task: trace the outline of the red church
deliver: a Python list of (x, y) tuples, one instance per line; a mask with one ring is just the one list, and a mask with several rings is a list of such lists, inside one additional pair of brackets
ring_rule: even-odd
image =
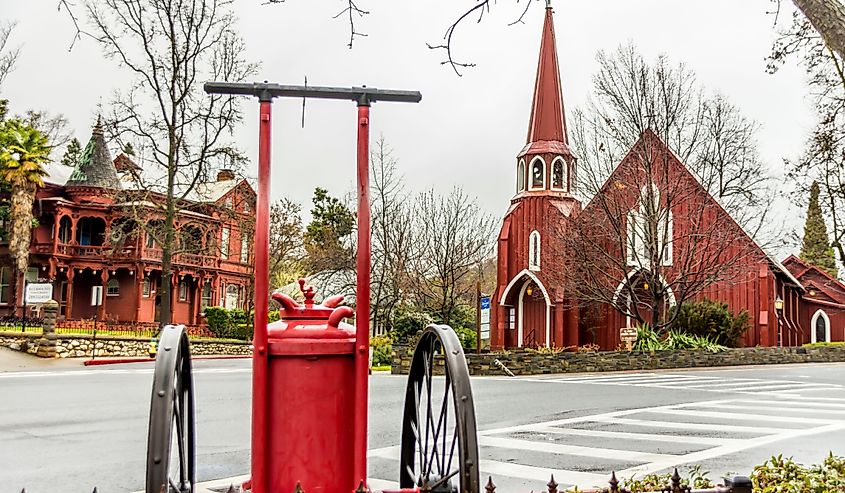
[(657, 325), (673, 307), (704, 298), (725, 302), (732, 312), (748, 311), (751, 326), (739, 343), (745, 346), (786, 346), (845, 339), (845, 285), (791, 256), (784, 265), (767, 255), (706, 189), (655, 132), (646, 130), (586, 205), (578, 199), (577, 158), (569, 146), (551, 6), (546, 9), (526, 144), (516, 157), (516, 192), (504, 217), (497, 241), (497, 279), (491, 314), (491, 345), (493, 349), (548, 346), (567, 347), (595, 344), (608, 351), (620, 346), (620, 329), (646, 323)]

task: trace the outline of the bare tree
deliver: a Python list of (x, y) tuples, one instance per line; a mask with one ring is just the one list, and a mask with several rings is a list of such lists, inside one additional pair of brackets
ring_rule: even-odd
[(391, 328), (397, 307), (405, 300), (408, 283), (408, 269), (411, 262), (413, 235), (413, 217), (410, 197), (406, 190), (403, 177), (399, 174), (398, 163), (384, 137), (380, 136), (371, 152), (372, 180), (371, 192), (372, 200), (372, 265), (371, 282), (372, 286), (371, 315), (372, 326), (376, 334), (387, 332)]
[(559, 280), (578, 302), (586, 304), (600, 303), (611, 307), (635, 323), (648, 323), (658, 329), (672, 326), (676, 312), (672, 308), (692, 299), (716, 283), (741, 283), (764, 256), (751, 239), (718, 204), (701, 184), (650, 129), (621, 162), (607, 161), (602, 167), (582, 167), (578, 173), (592, 183), (600, 181), (608, 168), (614, 169), (581, 214), (558, 233), (568, 262), (558, 272)]
[(242, 119), (238, 106), (233, 97), (203, 94), (202, 83), (209, 80), (241, 81), (254, 72), (255, 66), (243, 60), (244, 45), (237, 33), (231, 0), (90, 0), (86, 5), (94, 36), (101, 45), (106, 55), (136, 78), (129, 90), (116, 92), (108, 125), (120, 145), (131, 141), (145, 159), (143, 173), (138, 173), (141, 188), (151, 194), (150, 200), (137, 200), (146, 207), (152, 205), (163, 218), (160, 228), (149, 229), (162, 249), (161, 322), (169, 323), (171, 316), (170, 296), (173, 253), (177, 245), (176, 219), (182, 203), (191, 197), (199, 183), (207, 181), (214, 166), (227, 166), (243, 158), (228, 140), (232, 127)]
[(820, 33), (827, 45), (840, 57), (845, 57), (845, 7), (840, 0), (793, 0), (793, 2), (809, 21), (818, 33)]
[(1, 87), (6, 77), (13, 71), (18, 58), (20, 54), (20, 47), (8, 47), (9, 39), (17, 23), (15, 22), (0, 23), (0, 85)]
[(773, 47), (769, 65), (770, 72), (775, 72), (789, 57), (798, 57), (805, 68), (818, 122), (808, 140), (803, 155), (797, 159), (787, 162), (790, 181), (798, 185), (793, 198), (802, 204), (813, 181), (818, 181), (820, 188), (819, 200), (824, 213), (831, 224), (831, 245), (836, 252), (840, 262), (845, 263), (845, 166), (845, 84), (845, 63), (842, 56), (827, 43), (827, 39), (820, 34), (808, 19), (796, 13), (789, 28), (781, 32)]
[(303, 229), (300, 205), (286, 198), (282, 198), (272, 205), (270, 211), (270, 275), (271, 283), (277, 287), (284, 286), (295, 281), (304, 274), (302, 262), (304, 253), (303, 238)]
[(481, 211), (476, 201), (468, 196), (460, 188), (456, 188), (447, 196), (439, 196), (432, 190), (420, 194), (417, 198), (413, 213), (415, 217), (414, 248), (411, 260), (411, 294), (415, 298), (417, 307), (429, 312), (443, 323), (452, 324), (456, 317), (458, 308), (463, 304), (472, 303), (473, 293), (464, 288), (477, 272), (481, 263), (491, 255), (493, 246), (495, 221), (492, 216)]
[(693, 172), (705, 187), (750, 234), (758, 239), (772, 196), (770, 182), (757, 150), (756, 134), (759, 125), (745, 117), (722, 95), (707, 97), (692, 71), (682, 64), (674, 65), (663, 55), (648, 63), (634, 46), (630, 45), (618, 47), (614, 53), (599, 52), (597, 56), (599, 68), (593, 79), (593, 93), (586, 105), (575, 112), (572, 126), (574, 151), (579, 158), (579, 170), (592, 170), (579, 179), (580, 192), (588, 198), (599, 192), (605, 181), (618, 163), (646, 130), (653, 130)]

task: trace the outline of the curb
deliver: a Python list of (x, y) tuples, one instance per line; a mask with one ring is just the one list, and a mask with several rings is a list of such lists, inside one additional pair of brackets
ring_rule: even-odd
[[(154, 362), (156, 358), (142, 357), (137, 357), (135, 358), (118, 358), (94, 360), (85, 360), (83, 363), (84, 366), (94, 366), (114, 364), (136, 363), (147, 362)], [(230, 359), (241, 359), (252, 358), (252, 355), (210, 355), (208, 356), (196, 356), (191, 358), (192, 361), (199, 360)]]

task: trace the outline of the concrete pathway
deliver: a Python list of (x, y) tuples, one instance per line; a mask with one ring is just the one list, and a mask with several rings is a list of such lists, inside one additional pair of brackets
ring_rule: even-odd
[(0, 372), (33, 371), (56, 369), (80, 368), (84, 365), (81, 359), (49, 359), (39, 358), (35, 356), (6, 348), (0, 346)]

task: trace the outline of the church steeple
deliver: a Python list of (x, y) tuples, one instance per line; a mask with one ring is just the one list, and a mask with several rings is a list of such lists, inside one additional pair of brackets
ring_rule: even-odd
[(575, 189), (575, 159), (569, 148), (565, 117), (553, 19), (553, 12), (549, 0), (547, 0), (542, 35), (526, 144), (518, 155), (517, 176), (517, 193), (547, 191), (569, 194)]
[(547, 3), (541, 41), (540, 51), (531, 112), (528, 131), (527, 144), (543, 141), (553, 141), (567, 143), (566, 127), (563, 113), (564, 109), (553, 19), (553, 11), (548, 2)]

